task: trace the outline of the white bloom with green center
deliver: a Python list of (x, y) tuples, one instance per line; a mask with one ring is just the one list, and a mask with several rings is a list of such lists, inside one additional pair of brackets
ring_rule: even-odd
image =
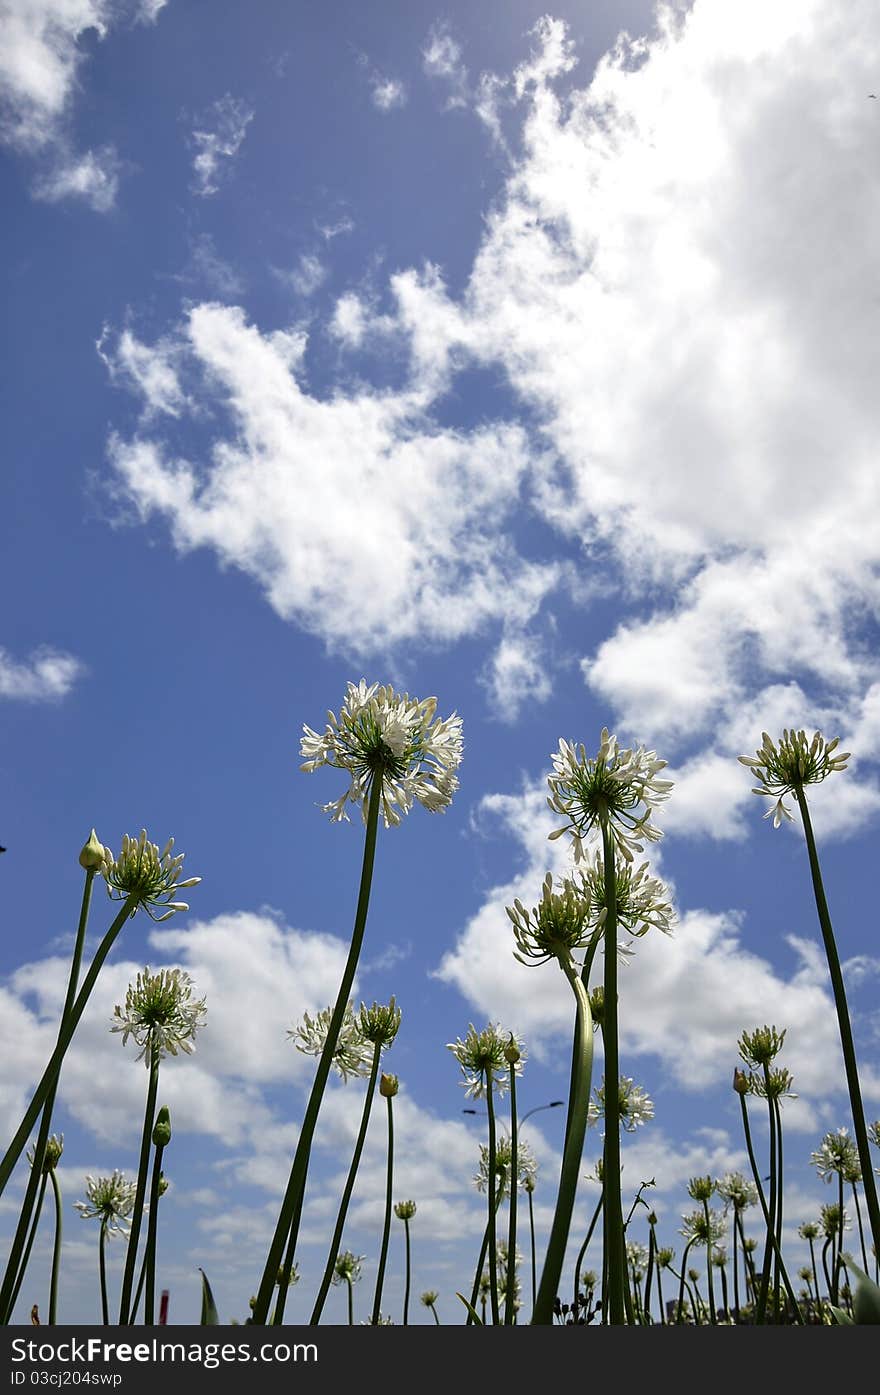
[(448, 1045), (458, 1061), (461, 1068), (466, 1097), (480, 1098), (485, 1096), (487, 1081), (490, 1073), (495, 1092), (502, 1096), (509, 1087), (509, 1074), (511, 1067), (505, 1054), (512, 1038), (521, 1055), (513, 1065), (516, 1074), (521, 1076), (525, 1060), (525, 1055), (521, 1039), (498, 1025), (490, 1023), (480, 1032), (470, 1023), (466, 1037)]
[(136, 1184), (127, 1180), (121, 1171), (115, 1170), (111, 1176), (97, 1177), (86, 1175), (86, 1201), (76, 1201), (74, 1206), (83, 1218), (99, 1218), (104, 1224), (107, 1235), (117, 1232), (124, 1235), (128, 1230), (128, 1220), (134, 1207), (136, 1192)]
[[(360, 1019), (353, 1011), (353, 1006), (350, 1001), (346, 1007), (333, 1055), (332, 1061), (335, 1068), (345, 1082), (349, 1077), (364, 1078), (369, 1076), (374, 1052), (370, 1042), (364, 1034)], [(297, 1050), (305, 1054), (320, 1056), (324, 1049), (333, 1015), (333, 1007), (327, 1007), (313, 1017), (306, 1011), (301, 1023), (286, 1034), (293, 1040)]]
[(353, 1284), (361, 1278), (362, 1266), (365, 1256), (359, 1256), (347, 1250), (338, 1255), (334, 1265), (332, 1281), (336, 1286), (342, 1283)]
[(794, 731), (785, 729), (779, 742), (774, 742), (766, 731), (762, 733), (762, 745), (754, 757), (738, 756), (739, 762), (750, 769), (759, 782), (752, 792), (775, 801), (764, 817), (773, 817), (773, 828), (778, 828), (784, 818), (792, 821), (793, 816), (784, 802), (785, 795), (792, 794), (806, 785), (820, 783), (831, 773), (846, 768), (850, 752), (834, 754), (839, 744), (839, 737), (827, 743), (818, 730), (809, 742), (804, 730)]
[(844, 1126), (836, 1130), (826, 1133), (818, 1149), (811, 1153), (810, 1160), (822, 1180), (829, 1184), (833, 1177), (839, 1175), (848, 1181), (853, 1176), (857, 1181), (861, 1176), (858, 1151), (855, 1141), (849, 1136), (848, 1129)]
[[(636, 867), (631, 863), (618, 864), (615, 868), (615, 883), (617, 924), (634, 937), (641, 938), (652, 927), (671, 937), (676, 918), (669, 892), (662, 880), (650, 875), (649, 864), (645, 862)], [(597, 850), (586, 858), (587, 866), (580, 871), (580, 885), (582, 894), (589, 906), (591, 923), (602, 925), (606, 917), (608, 892), (604, 863), (601, 852)]]
[(738, 1212), (758, 1204), (759, 1197), (756, 1185), (739, 1172), (733, 1171), (722, 1176), (716, 1183), (717, 1194), (721, 1197)]
[(714, 1209), (709, 1209), (708, 1214), (702, 1210), (683, 1215), (683, 1224), (679, 1233), (691, 1244), (715, 1246), (723, 1240), (726, 1230), (722, 1214)]
[(351, 785), (339, 799), (321, 807), (335, 822), (348, 818), (348, 804), (359, 806), (365, 823), (373, 779), (382, 781), (382, 813), (386, 826), (397, 825), (416, 800), (433, 813), (446, 809), (459, 783), (455, 772), (463, 759), (462, 720), (455, 714), (445, 720), (435, 719), (436, 698), (419, 701), (394, 691), (389, 685), (367, 685), (363, 678), (357, 686), (351, 681), (339, 715), (328, 711), (328, 723), (322, 735), (304, 724), (301, 742), (302, 770), (310, 772), (326, 764), (347, 771)]
[[(504, 1198), (509, 1194), (512, 1157), (512, 1144), (510, 1138), (503, 1135), (497, 1139), (495, 1155), (495, 1171), (496, 1175), (494, 1193), (497, 1198)], [(517, 1168), (519, 1185), (521, 1189), (529, 1190), (529, 1184), (535, 1182), (537, 1174), (537, 1162), (529, 1146), (521, 1140), (517, 1142)], [(482, 1193), (488, 1192), (489, 1174), (489, 1150), (487, 1144), (480, 1144), (479, 1170), (474, 1179), (477, 1190)]]
[(588, 757), (583, 743), (577, 746), (562, 739), (552, 758), (553, 773), (548, 777), (550, 810), (564, 817), (567, 822), (550, 834), (551, 839), (571, 834), (575, 862), (585, 858), (584, 840), (600, 835), (606, 820), (615, 845), (626, 861), (632, 861), (634, 852), (644, 852), (643, 841), (658, 841), (662, 832), (649, 822), (654, 806), (669, 797), (673, 782), (657, 778), (668, 763), (644, 748), (620, 750), (616, 739), (605, 728), (602, 732), (597, 757)]
[(642, 1281), (649, 1259), (649, 1248), (639, 1242), (629, 1241), (626, 1244), (626, 1256), (634, 1281)]
[[(143, 907), (151, 918), (158, 923), (171, 917), (175, 912), (188, 910), (188, 904), (171, 899), (181, 890), (201, 883), (201, 877), (182, 878), (184, 854), (172, 855), (174, 839), (169, 839), (162, 851), (148, 840), (146, 831), (142, 830), (139, 838), (134, 839), (127, 835), (123, 836), (120, 854), (115, 859), (110, 849), (105, 847), (101, 870), (111, 899), (125, 900), (134, 895), (137, 899), (131, 912), (133, 917), (139, 907)], [(155, 910), (162, 910), (162, 914), (155, 914)]]
[[(628, 1132), (633, 1132), (654, 1117), (654, 1104), (641, 1086), (635, 1085), (631, 1077), (620, 1076), (618, 1092), (620, 1125)], [(588, 1106), (588, 1122), (592, 1125), (605, 1115), (606, 1082), (603, 1075), (602, 1085), (594, 1091), (595, 1101), (591, 1099)]]
[(124, 1008), (119, 1005), (115, 1007), (111, 1031), (122, 1033), (123, 1046), (131, 1035), (141, 1049), (136, 1059), (143, 1059), (149, 1068), (151, 1051), (154, 1047), (161, 1058), (167, 1054), (176, 1056), (179, 1051), (189, 1054), (193, 1053), (195, 1033), (203, 1025), (206, 1014), (205, 1000), (193, 999), (194, 984), (189, 974), (181, 969), (163, 969), (153, 975), (146, 967), (128, 987)]

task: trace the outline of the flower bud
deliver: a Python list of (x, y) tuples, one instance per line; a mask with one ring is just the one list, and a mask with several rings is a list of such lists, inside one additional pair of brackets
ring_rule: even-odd
[(521, 1058), (522, 1053), (512, 1033), (509, 1041), (505, 1046), (503, 1050), (503, 1054), (506, 1061), (509, 1065), (515, 1065)]
[(382, 1073), (380, 1077), (380, 1095), (386, 1098), (390, 1098), (394, 1096), (398, 1093), (399, 1083), (398, 1077), (388, 1074)]
[(750, 1090), (749, 1080), (746, 1074), (738, 1068), (734, 1069), (733, 1088), (738, 1094), (743, 1095), (748, 1094)]
[(83, 869), (96, 871), (102, 866), (105, 856), (105, 848), (97, 838), (96, 832), (93, 828), (87, 841), (80, 852), (78, 860)]
[(155, 1146), (164, 1148), (168, 1146), (171, 1138), (171, 1126), (169, 1110), (167, 1106), (162, 1106), (158, 1113), (152, 1134), (152, 1140)]

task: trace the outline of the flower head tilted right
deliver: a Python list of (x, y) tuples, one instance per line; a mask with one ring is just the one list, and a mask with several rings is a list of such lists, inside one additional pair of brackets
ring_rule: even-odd
[(668, 763), (642, 747), (621, 751), (614, 736), (606, 728), (602, 730), (597, 756), (588, 758), (583, 743), (578, 746), (561, 739), (558, 750), (552, 757), (553, 773), (548, 777), (550, 809), (565, 818), (566, 824), (550, 833), (551, 839), (571, 834), (575, 862), (584, 859), (584, 839), (600, 833), (606, 821), (615, 846), (626, 861), (632, 861), (634, 852), (643, 852), (642, 840), (657, 841), (662, 833), (649, 822), (655, 805), (669, 797), (673, 782), (656, 778)]
[[(500, 1026), (490, 1023), (480, 1032), (470, 1023), (465, 1039), (447, 1044), (460, 1064), (463, 1078), (462, 1082), (467, 1097), (480, 1098), (486, 1094), (487, 1081), (491, 1075), (492, 1084), (499, 1095), (503, 1095), (509, 1086), (510, 1070), (514, 1070), (517, 1075), (521, 1075), (525, 1058), (521, 1041), (515, 1034), (502, 1030)], [(511, 1064), (509, 1060), (511, 1039), (520, 1051), (520, 1057)]]
[(86, 1187), (87, 1201), (76, 1201), (74, 1206), (83, 1218), (100, 1218), (108, 1235), (114, 1232), (127, 1233), (127, 1223), (133, 1209), (136, 1195), (136, 1184), (126, 1180), (122, 1172), (115, 1170), (110, 1177), (96, 1177), (86, 1175)]
[(349, 789), (337, 800), (321, 807), (336, 822), (348, 818), (347, 804), (359, 805), (365, 823), (373, 779), (381, 780), (384, 825), (398, 825), (416, 800), (432, 812), (443, 812), (459, 785), (455, 772), (462, 760), (462, 720), (455, 714), (445, 720), (435, 719), (436, 698), (420, 701), (395, 692), (389, 685), (367, 685), (363, 678), (358, 685), (350, 682), (339, 716), (328, 711), (328, 723), (322, 736), (304, 724), (301, 742), (302, 770), (310, 772), (326, 764), (347, 771), (350, 777)]
[[(633, 1132), (639, 1127), (654, 1117), (654, 1105), (642, 1086), (634, 1084), (633, 1078), (620, 1076), (618, 1083), (619, 1118), (621, 1126), (628, 1132)], [(603, 1075), (602, 1085), (594, 1090), (595, 1102), (591, 1099), (588, 1105), (588, 1123), (594, 1124), (605, 1115), (606, 1082)]]
[(793, 816), (784, 802), (784, 796), (801, 791), (805, 785), (821, 783), (831, 772), (845, 769), (850, 753), (832, 754), (839, 744), (839, 737), (827, 743), (818, 730), (809, 743), (805, 732), (785, 729), (778, 743), (774, 742), (766, 731), (762, 733), (762, 745), (755, 757), (739, 756), (737, 760), (752, 771), (759, 782), (752, 792), (776, 801), (763, 817), (773, 817), (773, 828), (778, 828), (784, 818), (790, 820)]
[[(359, 1017), (353, 1012), (353, 1006), (350, 1001), (346, 1006), (333, 1054), (332, 1062), (344, 1082), (350, 1077), (361, 1078), (370, 1075), (370, 1065), (373, 1054), (364, 1035)], [(302, 1022), (286, 1034), (293, 1040), (297, 1050), (305, 1054), (320, 1056), (325, 1046), (333, 1015), (333, 1008), (328, 1006), (313, 1017), (307, 1012), (303, 1015)]]
[[(114, 858), (109, 848), (104, 847), (104, 859), (100, 870), (107, 884), (108, 895), (113, 899), (126, 900), (133, 895), (137, 898), (130, 913), (133, 917), (139, 907), (143, 907), (151, 918), (158, 923), (171, 917), (175, 912), (188, 909), (188, 904), (170, 899), (180, 890), (200, 884), (201, 877), (181, 878), (184, 853), (171, 857), (174, 839), (170, 838), (161, 853), (157, 845), (148, 841), (146, 831), (142, 830), (138, 840), (124, 834), (120, 855)], [(160, 916), (153, 913), (160, 909), (164, 912)]]

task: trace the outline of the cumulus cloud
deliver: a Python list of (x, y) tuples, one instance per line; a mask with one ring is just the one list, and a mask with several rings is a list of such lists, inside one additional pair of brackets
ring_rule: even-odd
[(77, 680), (83, 676), (85, 669), (81, 661), (67, 653), (44, 646), (34, 651), (26, 661), (15, 660), (5, 649), (0, 648), (0, 697), (28, 701), (43, 701), (60, 699), (66, 696)]
[(230, 175), (232, 166), (240, 150), (255, 112), (243, 101), (228, 93), (212, 104), (200, 119), (200, 125), (192, 131), (191, 141), (196, 150), (193, 161), (194, 191), (203, 198), (218, 193), (220, 186)]
[(545, 701), (551, 696), (552, 686), (546, 655), (540, 637), (520, 630), (510, 630), (504, 633), (483, 674), (483, 680), (493, 710), (506, 722), (516, 722), (524, 703)]
[(371, 80), (371, 94), (373, 103), (379, 111), (387, 112), (405, 106), (407, 99), (407, 92), (404, 84), (399, 80), (375, 73)]

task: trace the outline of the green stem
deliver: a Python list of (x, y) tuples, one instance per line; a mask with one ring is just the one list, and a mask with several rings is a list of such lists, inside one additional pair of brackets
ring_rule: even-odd
[(279, 1298), (275, 1319), (278, 1323), (283, 1315), (288, 1282), (293, 1263), (304, 1197), (312, 1142), (320, 1109), (357, 966), (365, 930), (372, 878), (383, 779), (379, 774), (373, 777), (370, 790), (360, 888), (351, 943), (343, 977), (303, 1121), (283, 1201), (253, 1309), (252, 1322), (258, 1326), (266, 1323), (273, 1292), (284, 1257)]
[(127, 899), (100, 944), (81, 988), (61, 1028), (56, 1046), (19, 1127), (0, 1165), (0, 1195), (4, 1189), (27, 1141), (29, 1135), (51, 1091), (56, 1084), (61, 1065), (103, 964), (119, 932), (138, 905), (138, 894), (132, 894)]
[(534, 1220), (533, 1195), (531, 1188), (528, 1192), (530, 1236), (531, 1260), (532, 1298), (532, 1308), (535, 1304), (537, 1288), (536, 1275), (536, 1253)]
[[(780, 1265), (781, 1276), (795, 1315), (795, 1320), (799, 1323), (803, 1321), (776, 1239), (775, 1230), (771, 1225), (769, 1207), (764, 1195), (753, 1147), (746, 1103), (744, 1094), (739, 1095), (744, 1133), (750, 1164), (767, 1231)], [(756, 1291), (757, 1283), (754, 1265), (744, 1246), (745, 1237), (742, 1231), (743, 1246), (752, 1272), (752, 1296), (756, 1306), (756, 1323), (758, 1322), (757, 1311), (758, 1294)], [(740, 1225), (742, 1230), (742, 1222), (740, 1217)]]
[(100, 1229), (99, 1244), (99, 1271), (102, 1311), (102, 1325), (109, 1325), (109, 1312), (106, 1277), (106, 1268), (105, 1251), (107, 1224), (107, 1217), (102, 1217)]
[(774, 1095), (772, 1103), (777, 1139), (777, 1200), (775, 1234), (774, 1280), (774, 1303), (777, 1319), (781, 1308), (780, 1298), (781, 1272), (780, 1258), (781, 1254), (783, 1219), (783, 1192), (784, 1170), (781, 1108), (778, 1097)]
[(713, 1326), (716, 1322), (716, 1314), (714, 1298), (714, 1288), (712, 1272), (711, 1251), (711, 1222), (709, 1212), (708, 1201), (704, 1199), (703, 1204), (707, 1238), (706, 1242), (707, 1254), (707, 1275), (709, 1302), (710, 1321)]
[(430, 1306), (436, 1325), (440, 1325), (440, 1320), (435, 1307), (433, 1303)]
[(57, 1323), (57, 1299), (62, 1241), (62, 1205), (60, 1189), (55, 1170), (53, 1168), (50, 1174), (53, 1191), (55, 1207), (55, 1230), (50, 1285), (50, 1294), (48, 1316), (48, 1321), (51, 1326)]
[[(497, 1268), (497, 1241), (496, 1208), (493, 1204), (491, 1187), (489, 1188), (488, 1223), (489, 1274), (490, 1282), (490, 1307), (493, 1325), (498, 1325), (500, 1318), (498, 1295)], [(495, 1122), (492, 1072), (491, 1067), (487, 1067), (485, 1073), (488, 1122), (488, 1173), (490, 1178), (494, 1178), (496, 1163), (496, 1126)], [(511, 1187), (515, 1186), (515, 1180), (512, 1176), (510, 1182)]]
[[(145, 1261), (145, 1325), (155, 1325), (155, 1284), (159, 1191), (164, 1145), (156, 1144), (155, 1148), (151, 1181)], [(131, 1316), (133, 1322), (137, 1306), (136, 1301)]]
[(121, 1290), (119, 1325), (128, 1325), (133, 1316), (130, 1312), (138, 1245), (148, 1177), (152, 1133), (155, 1123), (160, 1057), (159, 1049), (151, 1034), (149, 1049), (149, 1076), (136, 1189)]
[(353, 1315), (353, 1286), (351, 1278), (347, 1278), (348, 1304), (348, 1325), (352, 1326), (354, 1322)]
[(373, 1103), (382, 1047), (381, 1041), (376, 1041), (359, 1130), (349, 1171), (341, 1199), (327, 1261), (319, 1290), (310, 1319), (310, 1325), (318, 1325), (333, 1277), (335, 1261), (338, 1254), (348, 1209), (364, 1145)]
[(387, 1105), (388, 1145), (385, 1216), (372, 1313), (372, 1324), (378, 1326), (381, 1312), (381, 1301), (388, 1250), (392, 1209), (394, 1132), (393, 1123), (393, 1096), (389, 1094), (386, 1098)]
[(806, 797), (801, 787), (795, 787), (794, 791), (802, 816), (817, 910), (828, 963), (838, 1021), (855, 1134), (867, 1207), (874, 1246), (880, 1253), (880, 1209), (859, 1082), (858, 1070), (842, 972), (824, 890)]
[(36, 1206), (33, 1213), (32, 1221), (20, 1267), (11, 1296), (7, 1320), (11, 1320), (12, 1315), (25, 1274), (38, 1227), (48, 1179), (47, 1174), (43, 1173), (38, 1195)]
[[(682, 1324), (684, 1320), (683, 1313), (683, 1308), (686, 1278), (687, 1257), (694, 1242), (691, 1238), (686, 1244), (682, 1259), (681, 1268), (679, 1294), (676, 1320), (678, 1324)], [(695, 1320), (697, 1315), (695, 1309)]]
[(576, 998), (582, 1051), (580, 1064), (569, 1101), (569, 1111), (556, 1206), (544, 1266), (531, 1320), (534, 1325), (552, 1325), (554, 1300), (558, 1292), (579, 1177), (590, 1095), (593, 1051), (592, 1017), (587, 992), (570, 959), (560, 957), (558, 961), (571, 986)]
[(404, 1217), (405, 1237), (405, 1289), (403, 1311), (403, 1325), (408, 1325), (408, 1312), (410, 1292), (411, 1268), (411, 1257), (410, 1238), (409, 1219)]
[[(42, 1172), (57, 1088), (57, 1078), (46, 1098), (35, 1148), (34, 1157), (11, 1250), (3, 1285), (0, 1289), (0, 1312), (9, 1320), (13, 1306), (9, 1301), (9, 1291), (19, 1270), (24, 1239), (30, 1222), (40, 1176)], [(92, 886), (96, 873), (96, 869), (86, 869), (80, 913), (65, 999), (59, 1026), (59, 1039), (76, 994), (90, 906)]]
[(864, 1271), (867, 1275), (869, 1271), (869, 1266), (865, 1242), (864, 1230), (856, 1182), (852, 1181), (852, 1189), (860, 1239), (861, 1255), (862, 1255)]
[(816, 1299), (816, 1307), (818, 1316), (824, 1323), (824, 1311), (822, 1307), (816, 1260), (815, 1253), (814, 1242), (811, 1236), (809, 1241)]
[(511, 1126), (510, 1133), (511, 1151), (508, 1250), (507, 1278), (504, 1319), (505, 1325), (513, 1325), (515, 1315), (516, 1257), (518, 1185), (519, 1181), (518, 1162), (518, 1122), (516, 1102), (516, 1070), (515, 1063), (511, 1063), (509, 1068), (510, 1088), (510, 1108)]
[(600, 1214), (602, 1210), (604, 1190), (602, 1190), (591, 1220), (583, 1243), (577, 1257), (575, 1268), (574, 1299), (576, 1306), (579, 1302), (580, 1282), (580, 1276), (584, 1258)]
[(649, 1228), (649, 1251), (647, 1271), (646, 1275), (643, 1311), (643, 1317), (650, 1325), (653, 1321), (650, 1311), (650, 1303), (656, 1248), (655, 1226), (651, 1224)]
[(764, 1252), (760, 1289), (755, 1319), (757, 1325), (765, 1324), (771, 1265), (776, 1232), (776, 1199), (777, 1195), (776, 1132), (770, 1088), (769, 1066), (765, 1060), (763, 1068), (769, 1115), (769, 1159), (770, 1181), (767, 1209), (766, 1224), (767, 1229)]
[(617, 917), (615, 851), (609, 822), (606, 816), (602, 821), (606, 915), (604, 925), (604, 1021), (603, 1025), (605, 1089), (605, 1217), (608, 1239), (609, 1325), (623, 1325), (625, 1321), (625, 1282), (623, 1224), (620, 1167), (619, 1075), (617, 977)]
[[(479, 1297), (480, 1283), (488, 1249), (489, 1239), (489, 1220), (487, 1219), (477, 1263), (470, 1302), (470, 1308), (475, 1309)], [(493, 1179), (490, 1175), (488, 1186), (490, 1194), (494, 1199), (495, 1212), (499, 1209), (501, 1203), (503, 1183), (500, 1179), (497, 1188)], [(469, 1311), (465, 1325), (472, 1325), (474, 1320)]]
[(658, 1300), (660, 1311), (660, 1319), (661, 1325), (666, 1325), (666, 1312), (662, 1292), (662, 1283), (661, 1278), (662, 1268), (658, 1263), (657, 1270), (657, 1278)]
[(734, 1202), (734, 1213), (732, 1231), (732, 1246), (734, 1293), (734, 1306), (737, 1323), (739, 1321), (740, 1305), (739, 1286), (738, 1267), (739, 1263), (738, 1256), (738, 1232), (737, 1221), (738, 1209)]

